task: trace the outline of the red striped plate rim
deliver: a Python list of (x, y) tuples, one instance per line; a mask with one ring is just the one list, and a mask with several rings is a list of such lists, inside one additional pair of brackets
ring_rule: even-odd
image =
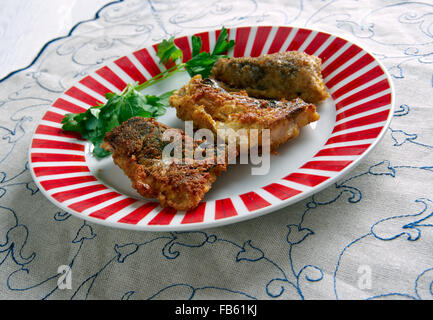
[[(319, 152), (297, 170), (287, 173), (278, 181), (232, 197), (203, 202), (196, 208), (187, 212), (178, 212), (171, 208), (161, 208), (154, 200), (136, 199), (122, 194), (103, 184), (91, 174), (86, 159), (87, 143), (76, 134), (61, 131), (60, 121), (65, 113), (85, 111), (89, 107), (103, 101), (105, 93), (112, 91), (121, 92), (129, 80), (142, 82), (165, 69), (156, 62), (156, 44), (136, 51), (126, 56), (119, 58), (84, 77), (69, 89), (50, 106), (35, 130), (29, 151), (30, 170), (33, 178), (44, 195), (58, 207), (81, 218), (108, 226), (129, 229), (156, 231), (194, 230), (234, 223), (260, 216), (301, 200), (329, 186), (349, 171), (374, 148), (383, 136), (392, 118), (394, 107), (394, 92), (391, 78), (384, 67), (371, 53), (350, 41), (334, 35), (316, 30), (286, 26), (251, 26), (228, 29), (230, 39), (236, 40), (236, 45), (230, 56), (254, 56), (281, 51), (296, 50), (319, 56), (322, 60), (325, 82), (336, 105), (336, 123), (330, 136)], [(221, 30), (197, 33), (202, 40), (204, 50), (211, 50)], [(183, 50), (185, 62), (191, 57), (190, 35), (175, 38), (175, 44)]]

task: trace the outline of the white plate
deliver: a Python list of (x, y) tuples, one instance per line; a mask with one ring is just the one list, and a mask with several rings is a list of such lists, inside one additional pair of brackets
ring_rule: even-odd
[[(322, 60), (325, 83), (332, 96), (317, 107), (320, 120), (303, 128), (297, 138), (281, 146), (276, 156), (271, 156), (270, 172), (266, 175), (251, 175), (251, 166), (238, 164), (230, 166), (225, 174), (219, 177), (198, 207), (188, 212), (178, 212), (171, 208), (161, 208), (155, 200), (142, 198), (131, 186), (130, 181), (109, 157), (102, 160), (95, 159), (91, 154), (91, 144), (70, 133), (62, 131), (60, 122), (64, 114), (71, 112), (81, 112), (100, 101), (105, 102), (103, 94), (109, 91), (120, 92), (127, 83), (145, 80), (164, 70), (156, 56), (156, 45), (139, 50), (116, 60), (90, 74), (66, 91), (47, 111), (35, 132), (29, 153), (32, 176), (40, 189), (48, 199), (64, 210), (85, 219), (114, 227), (154, 231), (167, 231), (200, 229), (233, 223), (256, 217), (294, 203), (321, 190), (338, 179), (356, 165), (377, 143), (386, 131), (393, 114), (393, 91), (390, 77), (384, 68), (372, 55), (353, 43), (338, 37), (318, 31), (291, 27), (261, 26), (229, 29), (229, 36), (236, 41), (235, 49), (228, 54), (234, 56), (254, 56), (281, 51), (296, 50), (319, 56)], [(145, 93), (157, 93), (179, 88), (189, 81), (188, 74), (179, 74), (148, 89)], [(174, 109), (169, 109), (167, 113), (157, 120), (173, 127), (184, 128), (183, 122), (177, 118)], [(210, 31), (198, 34), (202, 38), (205, 49), (212, 49), (220, 31)], [(189, 59), (191, 52), (190, 36), (176, 38), (175, 43), (183, 50), (185, 60)]]

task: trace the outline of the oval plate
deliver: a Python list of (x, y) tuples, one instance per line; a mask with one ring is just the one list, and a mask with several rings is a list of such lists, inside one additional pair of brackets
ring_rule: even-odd
[[(42, 193), (58, 207), (81, 218), (113, 227), (152, 231), (168, 231), (200, 229), (229, 224), (263, 215), (299, 201), (321, 190), (334, 182), (354, 167), (379, 141), (388, 127), (393, 114), (393, 89), (391, 79), (385, 68), (368, 52), (349, 41), (333, 35), (313, 30), (283, 26), (235, 27), (228, 30), (230, 39), (234, 39), (236, 44), (229, 56), (255, 56), (282, 51), (296, 50), (321, 57), (323, 66), (323, 76), (331, 97), (316, 107), (321, 117), (319, 121), (303, 128), (297, 138), (280, 147), (276, 156), (272, 155), (269, 173), (263, 176), (250, 175), (251, 165), (232, 165), (216, 182), (197, 208), (187, 212), (178, 212), (171, 208), (161, 208), (155, 200), (142, 198), (131, 186), (130, 181), (110, 158), (96, 160), (91, 154), (91, 145), (72, 132), (62, 132), (60, 123), (64, 114), (82, 112), (91, 106), (106, 101), (103, 95), (107, 92), (121, 92), (127, 83), (144, 81), (165, 70), (156, 55), (156, 44), (120, 58), (89, 74), (63, 93), (48, 109), (35, 131), (30, 147), (29, 160), (32, 176)], [(150, 94), (179, 88), (190, 80), (188, 75), (183, 72), (144, 91)], [(198, 33), (202, 40), (204, 50), (211, 51), (221, 30)], [(173, 127), (183, 128), (183, 122), (176, 118), (175, 110), (171, 108), (157, 120)], [(182, 49), (185, 61), (191, 58), (191, 44), (189, 35), (175, 39), (176, 45)]]

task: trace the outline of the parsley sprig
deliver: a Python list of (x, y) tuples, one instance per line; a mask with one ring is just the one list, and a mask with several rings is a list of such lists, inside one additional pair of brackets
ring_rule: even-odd
[(192, 58), (185, 63), (182, 63), (183, 57), (183, 51), (174, 44), (174, 36), (167, 40), (163, 40), (157, 47), (157, 55), (160, 59), (160, 62), (168, 66), (166, 70), (154, 77), (141, 84), (128, 84), (126, 88), (119, 94), (111, 93), (106, 94), (107, 103), (89, 108), (88, 110), (82, 113), (72, 114), (74, 113), (66, 114), (62, 121), (62, 129), (66, 131), (79, 132), (83, 138), (93, 143), (94, 146), (93, 153), (97, 158), (102, 158), (111, 154), (101, 147), (105, 134), (123, 122), (135, 116), (150, 117), (155, 118), (164, 114), (168, 105), (168, 100), (173, 91), (164, 93), (159, 96), (153, 95), (144, 95), (138, 92), (168, 78), (181, 71), (187, 71), (191, 77), (200, 74), (204, 78), (208, 77), (215, 62), (222, 57), (226, 57), (225, 53), (232, 48), (235, 44), (233, 40), (228, 41), (228, 31), (223, 27), (212, 52), (210, 53), (202, 51), (202, 41), (200, 37), (192, 36), (191, 40), (192, 46)]
[(163, 40), (158, 46), (158, 50), (157, 54), (162, 63), (176, 63), (175, 68), (177, 70), (185, 69), (191, 77), (200, 74), (203, 78), (207, 78), (210, 74), (213, 66), (218, 59), (223, 57), (227, 57), (225, 53), (235, 46), (234, 40), (228, 41), (228, 31), (223, 27), (212, 52), (210, 53), (202, 51), (202, 41), (200, 37), (192, 36), (191, 40), (192, 46), (192, 58), (185, 63), (177, 63), (178, 60), (182, 61), (183, 57), (183, 51), (177, 47), (174, 42), (174, 36), (167, 40)]
[(62, 121), (62, 129), (68, 131), (79, 132), (83, 139), (90, 141), (94, 145), (93, 154), (98, 158), (107, 157), (110, 153), (101, 147), (105, 134), (123, 122), (135, 116), (150, 117), (158, 117), (165, 113), (169, 98), (173, 91), (167, 92), (159, 96), (153, 95), (142, 95), (136, 90), (137, 85), (128, 84), (121, 94), (110, 93), (106, 93), (107, 103), (92, 107), (82, 113), (72, 114), (74, 113), (66, 114)]

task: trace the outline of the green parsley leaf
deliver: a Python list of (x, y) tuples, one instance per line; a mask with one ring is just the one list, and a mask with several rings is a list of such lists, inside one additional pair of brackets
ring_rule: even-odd
[(209, 77), (212, 68), (216, 61), (219, 57), (215, 56), (211, 56), (208, 52), (203, 52), (191, 58), (186, 64), (186, 69), (189, 75), (192, 77), (198, 74), (202, 75), (203, 79)]
[(202, 45), (202, 41), (200, 37), (192, 36), (191, 40), (192, 44), (192, 57), (193, 57), (199, 54), (201, 50)]
[(228, 41), (228, 34), (227, 30), (223, 27), (218, 38), (212, 53), (200, 52), (202, 44), (201, 38), (193, 36), (192, 39), (192, 58), (185, 64), (185, 68), (189, 75), (192, 77), (198, 74), (202, 75), (203, 78), (207, 78), (210, 74), (213, 66), (219, 58), (226, 57), (223, 53), (229, 50), (234, 46), (235, 42), (232, 40)]
[(212, 55), (220, 55), (229, 50), (235, 45), (235, 41), (233, 40), (227, 41), (228, 39), (228, 34), (227, 29), (223, 27), (218, 38), (213, 51), (212, 50)]
[(183, 54), (182, 50), (177, 47), (174, 42), (174, 37), (171, 37), (171, 38), (167, 40), (165, 39), (158, 45), (157, 50), (157, 55), (162, 63), (169, 63), (170, 61), (175, 62), (179, 59), (182, 60), (183, 56)]

